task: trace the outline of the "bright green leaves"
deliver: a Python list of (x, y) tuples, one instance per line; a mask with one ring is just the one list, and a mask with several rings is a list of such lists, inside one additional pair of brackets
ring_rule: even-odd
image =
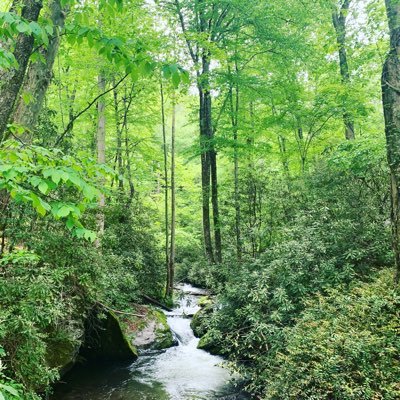
[[(14, 41), (18, 34), (32, 35), (34, 38), (37, 45), (41, 45), (48, 46), (49, 42), (49, 38), (53, 33), (53, 27), (50, 22), (44, 21), (42, 25), (34, 21), (27, 21), (16, 14), (12, 12), (0, 12), (0, 39), (5, 40)], [(11, 58), (11, 53), (3, 49), (0, 52), (0, 67), (13, 67), (17, 68), (18, 66), (13, 55)]]
[(92, 241), (96, 238), (94, 233), (84, 228), (80, 221), (82, 215), (86, 208), (96, 202), (101, 192), (95, 187), (95, 183), (99, 177), (103, 176), (108, 173), (105, 168), (101, 168), (88, 160), (84, 165), (73, 158), (65, 156), (58, 150), (51, 151), (34, 145), (28, 148), (20, 148), (17, 144), (10, 142), (7, 147), (0, 151), (0, 190), (6, 190), (15, 202), (30, 204), (40, 216), (44, 216), (48, 214), (52, 215), (55, 219), (64, 220), (68, 229), (78, 236)]
[[(30, 192), (28, 196), (32, 203), (32, 205), (38, 213), (39, 215), (44, 216), (45, 216), (47, 212), (51, 210), (51, 207), (49, 203), (48, 203), (40, 197), (33, 192)], [(16, 198), (18, 197), (14, 195), (17, 193), (13, 192), (12, 197)]]
[(5, 400), (9, 397), (4, 397), (8, 394), (13, 396), (13, 398), (20, 399), (22, 399), (22, 397), (20, 397), (20, 392), (19, 394), (18, 390), (11, 386), (0, 382), (0, 400)]
[(172, 84), (176, 88), (178, 88), (181, 82), (184, 84), (188, 84), (190, 83), (189, 74), (188, 72), (178, 65), (176, 64), (172, 64), (170, 65), (164, 65), (162, 68), (163, 76), (167, 79), (171, 79)]

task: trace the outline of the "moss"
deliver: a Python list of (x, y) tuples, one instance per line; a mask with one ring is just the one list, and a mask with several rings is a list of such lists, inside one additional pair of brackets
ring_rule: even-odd
[(207, 303), (203, 302), (203, 306), (193, 317), (190, 325), (196, 337), (201, 337), (205, 335), (209, 329), (209, 323), (210, 317), (213, 311), (213, 304), (211, 301)]
[(200, 349), (204, 350), (214, 355), (224, 355), (224, 351), (223, 350), (217, 341), (212, 335), (211, 332), (207, 332), (204, 336), (201, 337), (199, 342), (197, 348)]
[(110, 311), (104, 312), (104, 318), (99, 318), (99, 314), (95, 316), (94, 325), (90, 328), (86, 334), (87, 336), (82, 350), (82, 354), (85, 358), (93, 360), (117, 360), (119, 361), (135, 359), (138, 357), (137, 349), (133, 346), (121, 327), (120, 323), (115, 314)]
[(74, 331), (68, 333), (64, 330), (54, 331), (50, 334), (48, 339), (46, 342), (46, 363), (51, 368), (56, 368), (59, 372), (60, 376), (62, 376), (70, 370), (76, 362), (84, 333), (84, 325), (82, 321), (76, 321), (77, 326)]
[(80, 343), (74, 343), (70, 340), (67, 339), (63, 340), (52, 340), (47, 346), (47, 351), (46, 360), (49, 367), (53, 368), (57, 368), (61, 376), (62, 376), (71, 369), (75, 362), (79, 351)]
[(168, 348), (173, 346), (177, 344), (174, 338), (170, 328), (167, 322), (167, 318), (165, 314), (159, 311), (154, 311), (154, 315), (158, 323), (156, 331), (156, 340), (154, 344), (154, 349), (160, 350)]
[(148, 308), (146, 317), (140, 321), (135, 321), (135, 323), (128, 323), (128, 334), (132, 341), (138, 348), (145, 349), (163, 350), (177, 344), (167, 322), (167, 318), (164, 313), (154, 308)]
[(213, 304), (213, 303), (212, 299), (208, 296), (202, 296), (198, 301), (198, 303), (197, 303), (199, 307), (203, 308), (208, 306), (212, 306)]

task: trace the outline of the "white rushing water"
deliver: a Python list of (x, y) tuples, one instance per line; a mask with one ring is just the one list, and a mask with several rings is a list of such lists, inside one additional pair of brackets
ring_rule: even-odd
[(238, 399), (243, 397), (228, 395), (235, 391), (229, 384), (230, 374), (223, 366), (224, 360), (220, 357), (211, 355), (203, 350), (197, 349), (199, 339), (195, 337), (190, 326), (191, 316), (200, 309), (197, 302), (202, 290), (186, 284), (178, 287), (182, 295), (178, 304), (172, 312), (166, 313), (169, 326), (178, 340), (178, 345), (161, 352), (152, 351), (144, 352), (135, 363), (120, 365), (111, 364), (83, 367), (77, 368), (65, 378), (66, 384), (57, 387), (53, 400), (179, 400), (201, 399), (205, 400), (220, 399)]

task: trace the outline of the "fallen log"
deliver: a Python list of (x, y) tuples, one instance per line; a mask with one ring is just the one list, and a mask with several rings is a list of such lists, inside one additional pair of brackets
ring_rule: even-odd
[(144, 294), (142, 294), (141, 297), (151, 303), (158, 306), (159, 307), (165, 310), (170, 312), (173, 311), (173, 310), (164, 304), (155, 299), (151, 298), (151, 297)]

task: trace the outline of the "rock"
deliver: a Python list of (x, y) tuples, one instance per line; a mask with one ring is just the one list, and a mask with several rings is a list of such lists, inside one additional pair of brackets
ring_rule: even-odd
[(130, 335), (133, 339), (132, 340), (133, 345), (140, 349), (162, 350), (178, 344), (172, 333), (167, 323), (167, 319), (164, 313), (158, 310), (150, 309), (144, 321), (137, 327), (128, 329)]
[(219, 344), (212, 335), (210, 331), (205, 334), (205, 335), (201, 337), (197, 347), (199, 349), (205, 350), (211, 354), (216, 355), (224, 355), (224, 351), (223, 350)]
[(138, 355), (137, 349), (132, 344), (125, 334), (116, 315), (110, 311), (104, 311), (101, 313), (95, 313), (90, 322), (85, 335), (85, 341), (81, 349), (81, 355), (85, 358), (89, 360), (120, 361), (131, 360), (137, 359)]
[(51, 336), (47, 344), (47, 349), (46, 360), (49, 367), (53, 368), (57, 368), (61, 377), (65, 375), (74, 365), (76, 361), (78, 356), (81, 343), (81, 339), (84, 334), (84, 330), (82, 325), (82, 328), (77, 330), (76, 334), (77, 338), (69, 337), (58, 337), (56, 334)]
[(208, 296), (202, 296), (198, 301), (197, 303), (199, 307), (203, 308), (208, 306), (212, 306), (213, 304), (213, 303), (212, 299)]
[(212, 301), (208, 298), (205, 299), (207, 300), (203, 300), (200, 306), (202, 307), (193, 317), (190, 325), (196, 337), (200, 337), (206, 334), (209, 329), (209, 320), (211, 315), (213, 311), (213, 305)]

